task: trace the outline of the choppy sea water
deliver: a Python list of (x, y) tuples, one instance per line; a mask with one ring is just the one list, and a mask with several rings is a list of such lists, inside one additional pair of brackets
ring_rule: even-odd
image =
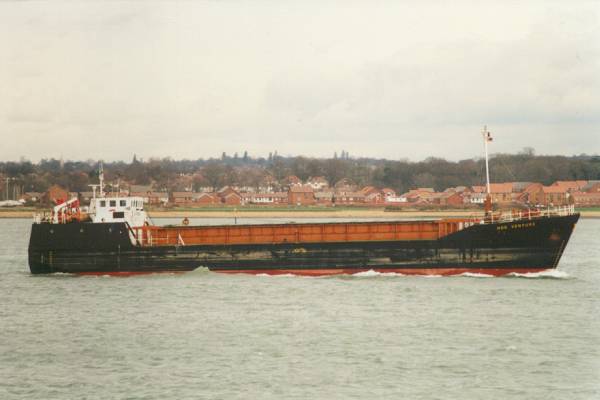
[[(368, 272), (353, 276), (321, 277), (221, 275), (200, 270), (186, 274), (127, 277), (79, 277), (68, 275), (30, 276), (26, 256), (30, 220), (0, 220), (0, 399), (470, 399), (600, 399), (600, 220), (580, 220), (556, 272), (499, 278), (479, 276), (443, 277), (414, 277)], [(201, 222), (220, 223), (229, 221), (209, 220)]]

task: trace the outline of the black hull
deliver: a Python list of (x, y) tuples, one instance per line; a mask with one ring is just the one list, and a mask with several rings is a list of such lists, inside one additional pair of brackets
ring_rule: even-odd
[(449, 274), (470, 271), (499, 275), (514, 271), (534, 271), (556, 268), (580, 214), (543, 218), (528, 221), (475, 225), (437, 240), (408, 240), (324, 243), (296, 243), (233, 245), (206, 245), (142, 247), (133, 244), (126, 225), (122, 223), (74, 223), (61, 225), (45, 224), (33, 224), (29, 248), (29, 264), (32, 274), (43, 274), (56, 272), (86, 274), (116, 274), (188, 271), (201, 267), (220, 272), (281, 273), (297, 273), (311, 275), (334, 273), (350, 273), (368, 270), (404, 272)]

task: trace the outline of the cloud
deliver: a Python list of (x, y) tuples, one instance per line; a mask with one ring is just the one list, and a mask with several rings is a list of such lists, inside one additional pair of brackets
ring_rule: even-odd
[[(356, 155), (417, 159), (433, 156), (455, 159), (478, 155), (480, 145), (474, 141), (484, 123), (498, 133), (497, 151), (517, 151), (524, 146), (533, 146), (543, 153), (600, 152), (600, 74), (600, 38), (598, 12), (592, 3), (485, 3), (457, 2), (450, 7), (440, 3), (348, 3), (342, 8), (336, 2), (310, 3), (148, 2), (92, 3), (55, 2), (51, 3), (2, 3), (0, 15), (0, 50), (5, 57), (0, 62), (0, 131), (20, 137), (0, 149), (0, 159), (22, 154), (34, 159), (61, 154), (73, 158), (129, 159), (132, 151), (142, 156), (205, 157), (245, 150), (263, 155), (276, 149), (281, 153), (327, 156), (343, 148)], [(75, 138), (85, 145), (62, 146)], [(451, 137), (452, 146), (440, 145)]]

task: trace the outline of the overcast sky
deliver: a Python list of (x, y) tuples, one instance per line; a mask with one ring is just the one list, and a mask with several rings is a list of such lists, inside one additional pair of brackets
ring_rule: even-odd
[(486, 123), (494, 136), (492, 152), (517, 152), (528, 145), (541, 154), (600, 153), (600, 1), (483, 2), (402, 1), (288, 1), (124, 2), (30, 1), (0, 2), (0, 160), (16, 160), (23, 156), (34, 161), (43, 158), (130, 160), (134, 152), (140, 157), (206, 158), (219, 156), (223, 152), (266, 156), (272, 150), (284, 154), (326, 157), (345, 148), (351, 155), (419, 160), (432, 155), (454, 160), (482, 155), (481, 128)]

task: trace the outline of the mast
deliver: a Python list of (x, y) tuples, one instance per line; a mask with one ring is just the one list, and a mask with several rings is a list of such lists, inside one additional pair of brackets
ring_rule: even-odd
[(102, 161), (100, 161), (99, 170), (99, 181), (100, 197), (104, 197), (104, 178), (103, 165)]
[(487, 195), (491, 195), (490, 183), (489, 170), (489, 165), (488, 146), (488, 142), (492, 141), (492, 139), (491, 135), (489, 131), (487, 131), (487, 126), (484, 126), (482, 133), (483, 134), (484, 146), (485, 157), (486, 175), (486, 185)]
[(486, 193), (487, 193), (485, 202), (484, 207), (486, 214), (491, 213), (492, 209), (491, 190), (490, 186), (489, 169), (488, 143), (492, 141), (492, 137), (490, 133), (487, 129), (487, 126), (484, 126), (482, 133), (484, 144), (485, 161), (486, 173)]

